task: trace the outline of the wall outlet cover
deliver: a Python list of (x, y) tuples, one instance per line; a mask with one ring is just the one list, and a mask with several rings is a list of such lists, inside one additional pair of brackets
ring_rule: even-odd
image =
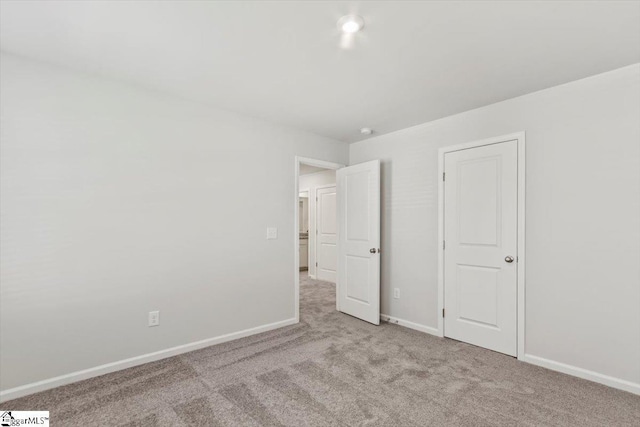
[(160, 322), (159, 313), (159, 311), (150, 311), (148, 315), (148, 326), (150, 327), (154, 326), (158, 326)]
[(277, 228), (273, 227), (268, 227), (267, 230), (267, 239), (277, 239)]

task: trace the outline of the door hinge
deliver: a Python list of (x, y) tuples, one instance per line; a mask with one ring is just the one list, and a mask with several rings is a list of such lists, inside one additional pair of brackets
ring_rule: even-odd
[(443, 250), (445, 250), (446, 246), (446, 241), (443, 240)]
[(445, 315), (445, 310), (443, 307), (442, 312), (442, 316), (444, 319)]
[(443, 181), (445, 181), (445, 173), (444, 171), (442, 177)]
[(318, 265), (317, 261), (315, 264), (316, 268)]

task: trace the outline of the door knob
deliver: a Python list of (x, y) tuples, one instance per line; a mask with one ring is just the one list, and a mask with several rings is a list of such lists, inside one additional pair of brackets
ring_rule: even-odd
[(515, 259), (511, 256), (506, 256), (505, 258), (505, 262), (510, 263), (512, 263), (514, 260)]
[(370, 253), (371, 253), (375, 254), (376, 252), (376, 248), (372, 248), (370, 249)]

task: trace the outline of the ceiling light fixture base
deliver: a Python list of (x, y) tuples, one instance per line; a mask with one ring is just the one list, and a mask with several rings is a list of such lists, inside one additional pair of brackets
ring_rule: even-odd
[(356, 33), (361, 30), (364, 26), (364, 22), (363, 18), (357, 15), (345, 15), (338, 20), (337, 25), (338, 29), (345, 33), (350, 34)]

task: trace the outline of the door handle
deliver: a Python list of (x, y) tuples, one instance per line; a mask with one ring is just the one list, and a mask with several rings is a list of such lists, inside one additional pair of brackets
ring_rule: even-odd
[(371, 248), (370, 251), (370, 253), (375, 254), (376, 252), (379, 253), (380, 251), (379, 247), (378, 249), (374, 248)]
[(510, 263), (512, 263), (514, 260), (515, 259), (511, 256), (506, 256), (505, 258), (505, 262)]

